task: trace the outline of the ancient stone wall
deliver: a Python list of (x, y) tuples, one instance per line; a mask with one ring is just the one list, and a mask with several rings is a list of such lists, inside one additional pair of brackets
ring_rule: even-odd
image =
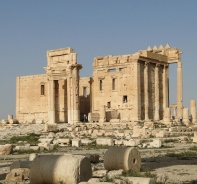
[(29, 76), (17, 77), (17, 81), (16, 88), (17, 86), (16, 103), (16, 118), (21, 122), (26, 121), (30, 123), (34, 121), (39, 120), (47, 121), (48, 119), (48, 83), (47, 78), (45, 74), (41, 75), (35, 75)]

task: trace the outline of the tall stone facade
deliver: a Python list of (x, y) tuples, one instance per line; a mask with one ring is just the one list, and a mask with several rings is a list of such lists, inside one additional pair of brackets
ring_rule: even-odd
[(155, 47), (140, 51), (133, 54), (118, 56), (100, 56), (95, 58), (93, 65), (94, 69), (92, 77), (79, 78), (79, 70), (83, 67), (77, 61), (77, 55), (72, 48), (66, 48), (47, 51), (47, 61), (46, 74), (40, 75), (20, 77), (17, 78), (16, 117), (19, 121), (26, 121), (30, 122), (35, 121), (40, 121), (52, 123), (61, 122), (67, 122), (73, 124), (78, 122), (87, 120), (88, 112), (92, 116), (100, 117), (101, 122), (117, 119), (121, 121), (137, 121), (142, 120), (149, 121), (153, 120), (158, 121), (164, 119), (165, 108), (169, 108), (169, 85), (168, 68), (170, 63), (178, 62), (177, 103), (178, 115), (182, 116), (183, 111), (182, 98), (182, 68), (180, 56), (182, 52), (176, 48), (171, 48), (168, 44), (165, 48), (161, 46), (159, 48)]

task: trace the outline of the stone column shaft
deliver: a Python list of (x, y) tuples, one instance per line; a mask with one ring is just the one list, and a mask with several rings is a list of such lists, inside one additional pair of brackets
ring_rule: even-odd
[(72, 106), (73, 104), (72, 109), (72, 119), (73, 123), (76, 123), (80, 121), (80, 117), (79, 104), (79, 72), (77, 68), (77, 66), (73, 68), (72, 77)]
[(134, 105), (133, 113), (131, 117), (132, 120), (135, 121), (141, 120), (141, 94), (140, 77), (140, 64), (137, 59), (135, 60), (133, 60), (133, 66), (134, 68), (133, 73), (134, 71), (133, 76), (134, 76), (133, 81), (133, 87), (132, 94), (133, 92), (132, 98), (133, 99), (131, 99)]
[(163, 108), (164, 110), (167, 106), (168, 108), (168, 66), (164, 65), (163, 70)]
[(149, 103), (148, 88), (148, 63), (145, 63), (144, 76), (144, 93), (145, 107), (145, 120), (149, 120), (149, 116), (148, 112), (149, 108)]
[(194, 100), (190, 100), (190, 110), (192, 117), (192, 123), (196, 123), (196, 101)]
[(188, 108), (183, 108), (183, 123), (188, 124), (189, 120), (189, 112)]
[(50, 124), (54, 124), (55, 122), (55, 85), (54, 80), (49, 80), (49, 96), (48, 94), (49, 98), (49, 113), (48, 111), (49, 115), (49, 122)]
[(183, 109), (182, 94), (182, 62), (180, 61), (178, 62), (177, 63), (177, 112), (178, 118), (182, 117), (183, 115)]
[(71, 121), (71, 75), (69, 74), (67, 78), (67, 110), (68, 122), (70, 125)]
[(99, 122), (102, 123), (104, 123), (106, 120), (106, 110), (105, 105), (102, 105), (100, 108), (99, 114), (100, 114)]
[(159, 67), (158, 69), (159, 65), (156, 64), (155, 71), (155, 114), (154, 118), (155, 120), (159, 120), (160, 119), (159, 116)]

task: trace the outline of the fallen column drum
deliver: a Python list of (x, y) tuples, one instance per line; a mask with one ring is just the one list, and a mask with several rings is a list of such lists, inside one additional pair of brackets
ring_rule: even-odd
[(104, 156), (104, 165), (105, 169), (109, 171), (111, 170), (115, 170), (124, 169), (122, 170), (127, 171), (131, 170), (137, 172), (141, 171), (140, 170), (141, 164), (141, 158), (140, 153), (137, 148), (133, 147), (112, 147), (107, 150)]
[(65, 184), (76, 184), (82, 181), (88, 181), (92, 176), (92, 172), (90, 160), (87, 157), (79, 155), (38, 155), (32, 162), (30, 169), (30, 184), (41, 184), (45, 183), (52, 184), (62, 183)]

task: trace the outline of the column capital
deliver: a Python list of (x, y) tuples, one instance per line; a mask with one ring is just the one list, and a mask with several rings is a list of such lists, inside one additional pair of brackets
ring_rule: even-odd
[(157, 69), (161, 64), (160, 63), (156, 63), (155, 67), (156, 66)]
[(149, 61), (145, 61), (145, 67), (149, 65), (150, 62)]
[(168, 68), (169, 66), (169, 64), (163, 64), (164, 69), (165, 68)]

